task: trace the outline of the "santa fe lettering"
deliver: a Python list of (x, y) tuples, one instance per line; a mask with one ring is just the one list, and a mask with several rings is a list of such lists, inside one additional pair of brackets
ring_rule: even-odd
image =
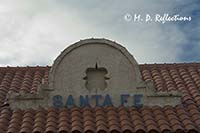
[[(52, 101), (53, 107), (55, 108), (68, 107), (66, 108), (77, 107), (88, 107), (92, 106), (96, 107), (101, 106), (105, 107), (108, 106), (114, 106), (114, 101), (109, 94), (107, 94), (103, 96), (101, 95), (94, 95), (90, 96), (86, 95), (80, 95), (78, 100), (76, 99), (71, 95), (69, 95), (65, 101), (62, 96), (58, 95), (53, 96)], [(120, 106), (124, 106), (131, 105), (136, 107), (140, 107), (143, 106), (142, 100), (143, 96), (142, 94), (121, 94), (120, 97)], [(91, 103), (94, 103), (94, 105), (91, 105)]]

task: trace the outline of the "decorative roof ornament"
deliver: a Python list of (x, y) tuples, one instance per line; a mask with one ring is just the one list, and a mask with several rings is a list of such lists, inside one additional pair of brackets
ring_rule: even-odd
[(68, 47), (58, 56), (54, 62), (49, 74), (49, 85), (41, 84), (38, 88), (38, 92), (35, 94), (21, 94), (12, 93), (8, 95), (9, 103), (12, 108), (19, 108), (23, 109), (27, 108), (50, 107), (60, 108), (61, 107), (67, 107), (69, 108), (75, 106), (81, 107), (88, 106), (94, 107), (99, 106), (152, 106), (156, 105), (161, 106), (169, 105), (174, 106), (181, 103), (181, 95), (178, 91), (162, 92), (158, 92), (156, 91), (152, 81), (145, 82), (142, 79), (138, 64), (132, 55), (123, 47), (118, 43), (105, 39), (93, 39), (82, 40)]

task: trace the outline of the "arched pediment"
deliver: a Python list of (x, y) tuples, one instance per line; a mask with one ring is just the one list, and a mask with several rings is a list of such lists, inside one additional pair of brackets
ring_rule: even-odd
[(69, 107), (76, 106), (81, 107), (86, 106), (90, 106), (94, 107), (99, 106), (151, 106), (157, 105), (161, 106), (168, 105), (176, 105), (180, 103), (180, 94), (177, 92), (166, 92), (160, 93), (155, 90), (152, 81), (147, 82), (143, 81), (141, 77), (139, 66), (134, 58), (124, 47), (117, 43), (106, 39), (93, 39), (82, 40), (67, 47), (55, 60), (49, 73), (49, 85), (39, 85), (37, 94), (9, 94), (9, 102), (12, 108), (37, 108), (41, 106), (44, 107)]

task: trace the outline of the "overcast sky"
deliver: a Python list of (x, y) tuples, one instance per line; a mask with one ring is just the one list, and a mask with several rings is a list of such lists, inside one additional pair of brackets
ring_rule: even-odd
[[(0, 0), (0, 66), (13, 66), (52, 65), (53, 61), (60, 53), (62, 51), (71, 44), (83, 39), (94, 37), (99, 38), (106, 38), (117, 42), (125, 46), (132, 55), (136, 58), (137, 62), (141, 64), (146, 63), (163, 63), (186, 62), (200, 62), (200, 0), (137, 0), (124, 0), (107, 0), (103, 1), (91, 0), (86, 1), (80, 0), (26, 0)], [(189, 16), (193, 19), (190, 21), (158, 23), (159, 22), (136, 22), (125, 19), (125, 15), (129, 14), (130, 15), (139, 14), (143, 16), (149, 14), (153, 16), (156, 14), (164, 15), (165, 13), (171, 15)]]

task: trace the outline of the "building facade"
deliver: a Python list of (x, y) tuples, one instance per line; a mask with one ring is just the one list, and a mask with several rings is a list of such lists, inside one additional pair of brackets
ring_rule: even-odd
[(200, 129), (200, 111), (199, 107), (200, 103), (200, 63), (159, 64), (147, 64), (139, 65), (132, 55), (123, 47), (118, 43), (105, 39), (86, 39), (78, 42), (68, 47), (57, 57), (52, 66), (42, 67), (38, 66), (32, 67), (1, 67), (0, 70), (0, 132), (6, 132), (13, 133), (17, 132), (30, 133), (28, 132), (41, 133), (46, 132), (50, 133), (81, 132), (138, 132), (198, 132)]

